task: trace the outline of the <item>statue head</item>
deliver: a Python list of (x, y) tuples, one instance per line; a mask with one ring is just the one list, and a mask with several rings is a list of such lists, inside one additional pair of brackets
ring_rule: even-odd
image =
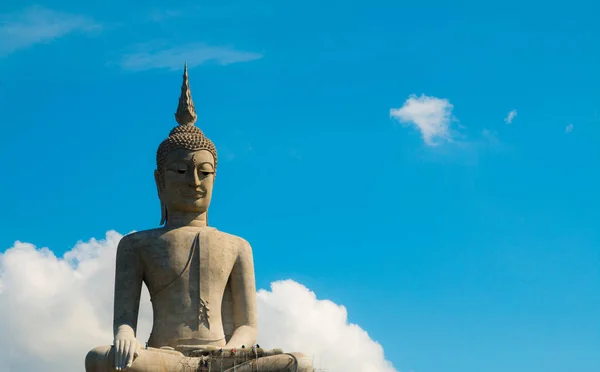
[(167, 222), (169, 211), (206, 213), (210, 204), (217, 163), (217, 155), (215, 146), (204, 134), (199, 128), (194, 125), (197, 117), (191, 95), (187, 70), (185, 65), (178, 107), (175, 116), (178, 126), (172, 129), (168, 136), (159, 146), (156, 156), (157, 168), (155, 172), (155, 179), (161, 204), (162, 215), (161, 224)]

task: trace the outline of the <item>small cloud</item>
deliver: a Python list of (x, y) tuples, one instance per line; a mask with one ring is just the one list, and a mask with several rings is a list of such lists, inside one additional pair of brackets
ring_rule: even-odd
[(573, 131), (574, 125), (572, 124), (568, 124), (565, 128), (565, 132), (567, 133), (571, 133)]
[(511, 124), (514, 119), (517, 115), (517, 109), (510, 111), (505, 119), (504, 119), (507, 124)]
[(422, 95), (418, 97), (415, 95), (411, 95), (400, 108), (390, 110), (390, 116), (400, 122), (414, 125), (421, 133), (423, 139), (426, 145), (433, 146), (439, 144), (439, 141), (452, 141), (452, 135), (451, 126), (453, 119), (452, 112), (453, 106), (447, 99), (443, 99)]
[(138, 51), (125, 55), (118, 64), (124, 69), (132, 71), (142, 71), (154, 69), (162, 69), (177, 70), (182, 68), (185, 61), (189, 67), (197, 66), (205, 63), (212, 62), (222, 65), (226, 65), (243, 62), (247, 62), (263, 58), (262, 54), (236, 50), (232, 48), (223, 46), (211, 46), (200, 43), (183, 45), (171, 48), (163, 48), (158, 46), (154, 43), (150, 43), (138, 47)]
[(47, 43), (71, 33), (78, 32), (88, 33), (100, 30), (101, 26), (90, 18), (83, 16), (55, 11), (39, 6), (33, 6), (21, 11), (8, 14), (0, 15), (0, 56), (10, 54), (18, 50), (27, 48), (39, 43)]

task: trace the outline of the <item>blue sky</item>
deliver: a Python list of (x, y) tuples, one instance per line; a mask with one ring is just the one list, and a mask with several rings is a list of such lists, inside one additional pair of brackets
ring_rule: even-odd
[[(600, 236), (599, 117), (600, 6), (592, 1), (551, 2), (527, 1), (400, 2), (379, 0), (353, 3), (339, 1), (290, 3), (273, 1), (151, 2), (135, 6), (112, 0), (88, 3), (70, 1), (36, 2), (7, 0), (0, 5), (0, 157), (3, 169), (0, 250), (20, 240), (48, 247), (60, 255), (80, 240), (103, 236), (111, 228), (123, 233), (157, 226), (160, 216), (152, 175), (156, 148), (173, 126), (183, 62), (187, 59), (199, 125), (217, 146), (221, 159), (209, 221), (219, 229), (246, 237), (254, 247), (258, 287), (267, 287), (272, 280), (292, 278), (306, 285), (319, 296), (347, 306), (350, 321), (358, 324), (385, 347), (386, 356), (399, 370), (421, 372), (600, 371)], [(425, 130), (433, 130), (433, 142), (424, 141)]]

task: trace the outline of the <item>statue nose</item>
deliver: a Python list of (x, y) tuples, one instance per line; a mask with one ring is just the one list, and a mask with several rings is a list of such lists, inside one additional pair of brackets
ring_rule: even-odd
[(195, 186), (199, 186), (200, 184), (200, 178), (198, 172), (195, 170), (191, 172), (189, 172), (188, 182), (189, 180), (190, 185)]

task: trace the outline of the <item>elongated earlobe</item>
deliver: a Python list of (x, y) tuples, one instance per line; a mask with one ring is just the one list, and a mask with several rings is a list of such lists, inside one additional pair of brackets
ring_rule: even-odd
[(161, 200), (160, 206), (161, 204), (161, 219), (160, 224), (161, 226), (165, 224), (167, 220), (168, 212), (167, 214), (167, 209), (164, 203)]
[(161, 211), (161, 219), (160, 224), (161, 226), (165, 224), (167, 220), (168, 216), (167, 210), (166, 206), (162, 200), (161, 194), (162, 192), (162, 178), (160, 172), (157, 170), (155, 170), (154, 175), (158, 196), (160, 201)]

